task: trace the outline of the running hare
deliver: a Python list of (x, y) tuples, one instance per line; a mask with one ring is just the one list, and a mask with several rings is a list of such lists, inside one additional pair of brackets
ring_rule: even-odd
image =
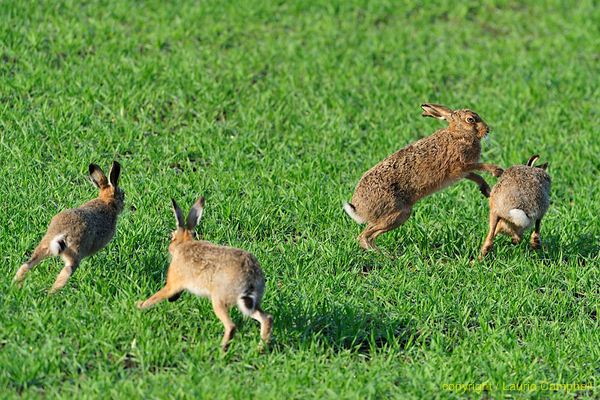
[(75, 271), (83, 258), (92, 255), (106, 246), (111, 240), (115, 233), (118, 215), (122, 212), (124, 204), (124, 193), (118, 185), (118, 181), (120, 173), (120, 163), (113, 161), (108, 180), (98, 164), (89, 164), (89, 173), (92, 181), (99, 189), (98, 197), (84, 204), (78, 208), (66, 210), (56, 215), (51, 221), (46, 233), (34, 251), (30, 259), (20, 267), (15, 276), (14, 281), (20, 284), (24, 280), (27, 273), (44, 259), (53, 256), (61, 256), (65, 265), (49, 292), (53, 293), (64, 287), (70, 277)]
[(261, 338), (266, 344), (270, 339), (273, 321), (271, 315), (264, 313), (260, 307), (265, 287), (265, 279), (258, 262), (252, 254), (236, 248), (221, 246), (202, 240), (195, 240), (194, 229), (202, 216), (205, 198), (201, 197), (192, 207), (185, 223), (182, 212), (174, 200), (172, 202), (178, 228), (172, 233), (172, 239), (169, 249), (172, 259), (167, 274), (166, 285), (154, 295), (142, 302), (137, 303), (138, 308), (146, 309), (165, 299), (174, 301), (178, 299), (182, 291), (186, 290), (198, 296), (209, 297), (212, 303), (214, 312), (224, 325), (225, 329), (221, 345), (225, 352), (235, 332), (235, 326), (229, 315), (229, 309), (236, 304), (242, 313), (260, 322)]
[(535, 227), (530, 240), (532, 248), (536, 249), (541, 246), (540, 231), (541, 221), (549, 206), (550, 198), (551, 178), (546, 171), (548, 164), (543, 164), (538, 167), (534, 167), (534, 163), (538, 160), (539, 156), (534, 154), (529, 160), (527, 165), (515, 165), (506, 170), (491, 191), (490, 201), (490, 212), (489, 231), (482, 248), (480, 259), (484, 257), (493, 247), (493, 240), (496, 234), (503, 233), (511, 236), (513, 243), (518, 244), (522, 239), (523, 233), (535, 223)]
[(482, 170), (499, 177), (504, 170), (494, 164), (483, 164), (479, 162), (481, 150), (480, 142), (489, 132), (489, 127), (476, 113), (468, 109), (452, 110), (444, 106), (433, 104), (423, 104), (423, 115), (447, 121), (449, 126), (439, 130), (433, 134), (406, 146), (377, 164), (365, 173), (358, 183), (350, 203), (344, 203), (344, 209), (357, 224), (368, 224), (358, 238), (360, 246), (365, 249), (376, 248), (374, 241), (381, 234), (397, 228), (409, 218), (413, 205), (420, 199), (444, 188), (463, 178), (469, 179), (477, 184), (484, 196), (489, 197), (489, 187), (483, 178), (472, 171)]

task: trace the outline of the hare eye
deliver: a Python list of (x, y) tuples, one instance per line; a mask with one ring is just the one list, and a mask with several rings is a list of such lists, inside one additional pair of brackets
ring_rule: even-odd
[(468, 123), (474, 123), (475, 121), (476, 120), (472, 117), (467, 117), (466, 120)]

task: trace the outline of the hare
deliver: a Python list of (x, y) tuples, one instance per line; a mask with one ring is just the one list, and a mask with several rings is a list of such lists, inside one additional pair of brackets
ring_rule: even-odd
[(518, 244), (522, 239), (523, 233), (535, 223), (535, 227), (530, 240), (532, 248), (537, 249), (541, 246), (540, 231), (541, 221), (549, 206), (550, 198), (551, 178), (546, 171), (548, 164), (547, 162), (535, 168), (534, 163), (539, 159), (539, 155), (533, 155), (526, 165), (515, 165), (506, 170), (493, 188), (489, 200), (490, 205), (489, 226), (489, 231), (482, 248), (480, 258), (481, 259), (492, 249), (494, 236), (499, 233), (505, 233), (512, 238), (513, 243)]
[(202, 240), (195, 240), (194, 229), (201, 218), (205, 202), (203, 196), (192, 206), (185, 224), (182, 212), (173, 199), (172, 203), (177, 223), (177, 229), (173, 232), (169, 249), (172, 259), (167, 274), (166, 285), (154, 295), (142, 302), (137, 303), (138, 308), (146, 309), (165, 299), (176, 301), (184, 289), (198, 296), (210, 297), (214, 312), (226, 328), (220, 345), (225, 352), (235, 332), (235, 326), (229, 315), (229, 309), (235, 304), (244, 315), (252, 317), (260, 323), (261, 337), (264, 343), (268, 343), (271, 336), (273, 321), (272, 316), (263, 312), (260, 307), (265, 287), (265, 278), (257, 260), (252, 254), (236, 248), (221, 246)]
[(46, 233), (34, 251), (30, 259), (20, 267), (13, 280), (20, 285), (28, 272), (43, 260), (51, 256), (60, 256), (64, 262), (65, 266), (58, 275), (50, 291), (51, 294), (63, 288), (70, 277), (78, 267), (82, 259), (97, 252), (106, 246), (111, 240), (115, 233), (118, 215), (122, 212), (124, 204), (124, 193), (118, 185), (118, 181), (120, 173), (120, 163), (113, 161), (108, 180), (99, 165), (93, 164), (89, 165), (90, 178), (99, 190), (98, 198), (92, 200), (77, 208), (63, 211), (52, 218)]
[(413, 205), (420, 199), (444, 188), (463, 178), (468, 179), (478, 184), (483, 195), (489, 198), (489, 186), (483, 178), (472, 171), (484, 170), (499, 177), (503, 171), (498, 165), (479, 163), (481, 149), (480, 140), (489, 133), (489, 127), (476, 113), (468, 109), (452, 110), (442, 105), (430, 104), (422, 104), (423, 115), (447, 121), (448, 127), (440, 130), (397, 151), (367, 171), (359, 181), (350, 203), (344, 203), (344, 210), (358, 224), (368, 224), (357, 239), (363, 249), (376, 249), (374, 242), (379, 235), (399, 227), (409, 218)]

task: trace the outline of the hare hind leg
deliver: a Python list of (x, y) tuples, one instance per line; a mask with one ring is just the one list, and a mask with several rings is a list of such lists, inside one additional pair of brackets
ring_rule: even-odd
[(32, 255), (29, 260), (25, 263), (21, 265), (14, 277), (14, 282), (21, 283), (25, 279), (25, 275), (42, 261), (52, 255), (49, 250), (48, 246), (39, 244), (34, 251)]
[(493, 235), (497, 235), (500, 233), (504, 233), (510, 236), (513, 244), (519, 244), (522, 239), (522, 232), (521, 230), (505, 220), (500, 218), (496, 227), (495, 234)]
[(227, 351), (229, 344), (233, 337), (235, 332), (236, 327), (231, 318), (229, 314), (229, 307), (218, 299), (213, 299), (213, 309), (216, 315), (223, 324), (224, 326), (224, 334), (221, 343), (221, 347), (223, 351)]
[(541, 229), (541, 219), (537, 219), (535, 223), (535, 227), (530, 240), (531, 247), (534, 249), (539, 249), (541, 246), (540, 227)]
[(379, 235), (392, 230), (400, 226), (410, 217), (412, 209), (410, 208), (405, 208), (401, 210), (394, 212), (383, 217), (378, 220), (373, 224), (370, 224), (361, 235), (369, 248), (372, 249), (378, 249), (374, 242)]
[(73, 254), (68, 248), (67, 251), (62, 254), (63, 261), (65, 265), (61, 271), (58, 275), (54, 283), (49, 292), (51, 294), (55, 293), (64, 287), (71, 276), (76, 270), (80, 264), (80, 260), (79, 256)]
[(252, 313), (251, 317), (259, 322), (260, 324), (261, 339), (268, 344), (270, 340), (272, 332), (273, 320), (272, 316), (262, 311), (262, 309), (258, 308)]
[(485, 239), (484, 243), (482, 247), (480, 257), (479, 255), (479, 260), (482, 260), (486, 255), (493, 247), (493, 240), (495, 236), (498, 223), (500, 219), (497, 215), (490, 211), (489, 224), (489, 231)]
[(369, 222), (365, 228), (357, 238), (360, 247), (366, 250), (373, 249), (374, 249), (373, 244), (369, 243), (368, 238), (370, 235), (374, 226), (375, 225)]

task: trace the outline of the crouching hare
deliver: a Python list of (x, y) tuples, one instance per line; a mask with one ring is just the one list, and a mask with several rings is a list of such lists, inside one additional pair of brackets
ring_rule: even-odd
[(529, 160), (527, 165), (515, 165), (506, 170), (491, 191), (490, 200), (489, 231), (482, 248), (480, 258), (481, 259), (492, 249), (494, 236), (500, 232), (509, 235), (515, 244), (519, 243), (522, 239), (524, 231), (535, 224), (534, 230), (531, 236), (530, 242), (533, 249), (537, 249), (541, 246), (540, 231), (541, 221), (549, 206), (550, 198), (551, 179), (546, 170), (549, 164), (545, 163), (537, 167), (533, 166), (540, 156), (534, 155)]
[(124, 192), (119, 188), (118, 183), (120, 172), (120, 163), (113, 161), (108, 180), (99, 165), (93, 164), (89, 165), (90, 178), (100, 191), (98, 197), (77, 208), (65, 210), (53, 217), (44, 236), (34, 251), (30, 259), (20, 267), (13, 280), (19, 284), (24, 280), (27, 273), (43, 260), (51, 256), (60, 256), (65, 264), (49, 292), (53, 293), (64, 287), (70, 277), (75, 271), (83, 258), (92, 255), (105, 247), (111, 240), (115, 233), (118, 215), (122, 212), (124, 204)]
[(214, 312), (226, 328), (220, 345), (225, 352), (235, 332), (235, 326), (229, 315), (229, 309), (235, 304), (243, 314), (257, 320), (260, 324), (261, 338), (265, 344), (270, 340), (273, 322), (272, 316), (263, 312), (260, 306), (265, 286), (265, 278), (257, 260), (252, 254), (236, 248), (221, 246), (202, 240), (195, 240), (194, 229), (201, 218), (204, 206), (204, 199), (202, 196), (192, 207), (185, 223), (180, 209), (173, 199), (172, 202), (178, 228), (173, 232), (169, 249), (172, 259), (167, 273), (166, 284), (162, 289), (145, 301), (136, 303), (139, 309), (146, 309), (163, 300), (176, 301), (184, 289), (198, 296), (209, 297), (212, 303)]
[(409, 218), (413, 205), (420, 199), (444, 188), (463, 178), (476, 182), (484, 196), (489, 197), (489, 186), (481, 176), (473, 172), (479, 170), (486, 171), (498, 177), (504, 171), (497, 165), (479, 163), (481, 148), (480, 142), (489, 132), (489, 127), (476, 113), (468, 109), (452, 110), (444, 106), (433, 104), (423, 104), (423, 115), (447, 121), (449, 126), (439, 130), (432, 135), (412, 143), (386, 158), (366, 172), (359, 181), (350, 203), (345, 203), (344, 208), (348, 215), (358, 223), (367, 225), (358, 238), (359, 245), (365, 249), (376, 248), (374, 241), (380, 235), (398, 227)]

